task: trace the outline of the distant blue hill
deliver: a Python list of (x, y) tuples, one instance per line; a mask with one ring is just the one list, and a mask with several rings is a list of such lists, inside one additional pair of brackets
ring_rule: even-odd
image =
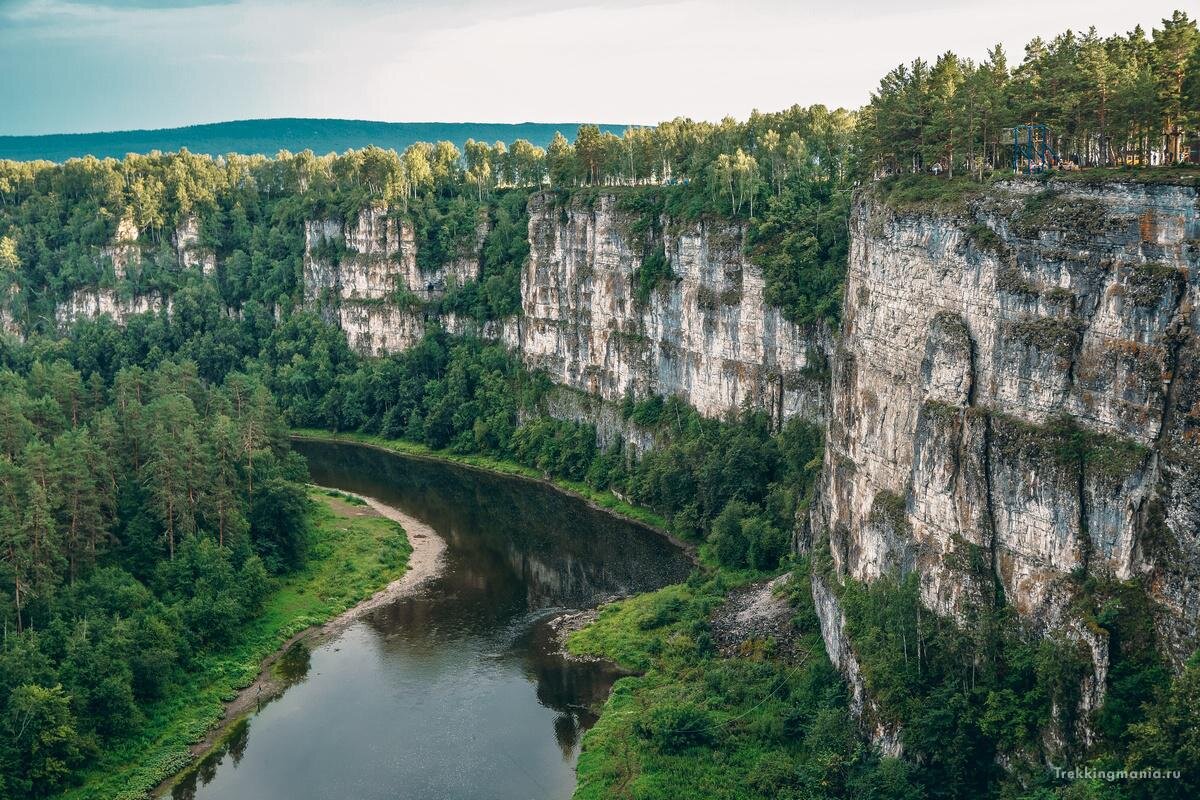
[[(216, 155), (231, 153), (273, 155), (282, 149), (297, 152), (307, 149), (322, 154), (373, 145), (399, 151), (418, 141), (450, 141), (461, 147), (469, 139), (491, 142), (499, 140), (508, 143), (521, 137), (543, 147), (547, 146), (558, 130), (569, 139), (574, 139), (579, 123), (393, 123), (335, 119), (280, 118), (223, 122), (167, 129), (25, 136), (0, 136), (0, 159), (61, 161), (87, 155), (122, 158), (129, 153), (168, 152), (185, 148), (194, 153)], [(601, 129), (620, 134), (626, 125), (600, 125)]]

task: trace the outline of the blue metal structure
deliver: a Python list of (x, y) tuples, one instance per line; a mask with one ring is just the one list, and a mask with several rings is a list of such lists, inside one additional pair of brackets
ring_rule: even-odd
[(1040, 171), (1059, 164), (1061, 160), (1048, 143), (1049, 137), (1048, 127), (1043, 124), (1030, 124), (1018, 125), (1011, 129), (1013, 140), (1013, 152), (1012, 161), (1014, 173), (1019, 173), (1021, 160), (1025, 158), (1027, 174), (1033, 174), (1036, 163)]

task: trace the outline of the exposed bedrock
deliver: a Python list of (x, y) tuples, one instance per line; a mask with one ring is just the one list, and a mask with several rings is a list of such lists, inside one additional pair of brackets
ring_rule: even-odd
[[(809, 525), (813, 542), (828, 542), (836, 580), (872, 581), (884, 574), (917, 572), (924, 604), (940, 614), (962, 618), (971, 606), (994, 594), (994, 587), (1035, 629), (1077, 641), (1091, 653), (1094, 668), (1082, 691), (1083, 717), (1101, 703), (1108, 656), (1104, 633), (1084, 624), (1073, 606), (1083, 576), (1143, 581), (1157, 605), (1160, 646), (1176, 666), (1196, 648), (1200, 587), (1200, 389), (1195, 301), (1200, 252), (1200, 216), (1195, 189), (1176, 186), (1114, 183), (1043, 185), (1020, 182), (993, 187), (957, 212), (894, 210), (866, 192), (854, 203), (843, 327), (834, 357), (824, 474)], [(846, 644), (836, 614), (821, 615), (830, 653)]]

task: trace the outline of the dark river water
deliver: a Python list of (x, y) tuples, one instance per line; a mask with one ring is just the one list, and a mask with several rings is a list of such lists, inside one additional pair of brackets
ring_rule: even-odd
[(443, 572), (419, 593), (373, 611), (316, 649), (295, 648), (282, 661), (294, 684), (234, 730), (227, 743), (173, 790), (173, 797), (209, 800), (486, 799), (568, 798), (572, 792), (580, 739), (618, 675), (605, 664), (566, 662), (553, 652), (545, 622), (556, 610), (588, 608), (609, 597), (643, 591), (683, 579), (690, 569), (686, 558), (663, 538), (540, 484), (346, 444), (297, 442), (294, 447), (309, 459), (313, 482), (375, 497), (430, 525), (447, 541)]

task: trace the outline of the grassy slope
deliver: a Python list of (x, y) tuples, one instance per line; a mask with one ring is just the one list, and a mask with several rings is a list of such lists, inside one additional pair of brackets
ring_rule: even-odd
[(584, 483), (549, 477), (534, 469), (515, 462), (482, 455), (453, 453), (447, 450), (435, 450), (423, 445), (403, 440), (388, 439), (377, 435), (357, 433), (335, 433), (319, 429), (293, 429), (292, 433), (295, 437), (331, 441), (342, 441), (366, 444), (410, 456), (437, 459), (508, 475), (512, 475), (550, 483), (562, 490), (582, 497), (598, 506), (618, 515), (640, 522), (665, 532), (669, 528), (665, 519), (651, 510), (626, 503), (609, 492), (598, 491)]
[[(578, 769), (577, 800), (620, 798), (775, 798), (799, 789), (798, 782), (821, 784), (839, 778), (846, 767), (844, 737), (850, 732), (840, 680), (825, 656), (807, 588), (806, 572), (801, 567), (790, 598), (797, 611), (800, 650), (809, 654), (794, 664), (771, 656), (771, 642), (753, 642), (743, 657), (723, 658), (713, 652), (706, 630), (708, 616), (724, 599), (729, 587), (721, 576), (703, 583), (697, 579), (605, 606), (594, 624), (569, 636), (568, 649), (577, 654), (607, 657), (643, 674), (618, 680), (596, 726), (586, 734)], [(834, 762), (832, 774), (822, 774)]]
[(380, 516), (348, 517), (348, 504), (314, 490), (314, 531), (308, 564), (303, 571), (286, 576), (267, 600), (261, 616), (247, 626), (238, 646), (199, 659), (194, 670), (170, 697), (145, 709), (147, 721), (138, 735), (109, 750), (90, 767), (83, 786), (63, 795), (71, 800), (122, 798), (138, 798), (190, 762), (189, 746), (200, 739), (223, 717), (223, 705), (257, 677), (261, 662), (297, 632), (336, 616), (403, 574), (411, 549), (402, 527)]
[(1075, 171), (1058, 171), (1032, 176), (1016, 176), (1003, 169), (979, 183), (969, 176), (958, 176), (952, 179), (926, 174), (909, 174), (890, 176), (871, 185), (871, 190), (888, 205), (896, 210), (931, 213), (955, 213), (963, 211), (971, 201), (985, 193), (996, 183), (1017, 179), (1037, 182), (1049, 189), (1065, 184), (1137, 183), (1200, 187), (1200, 169), (1192, 165), (1179, 165), (1167, 167), (1122, 168), (1091, 168)]

